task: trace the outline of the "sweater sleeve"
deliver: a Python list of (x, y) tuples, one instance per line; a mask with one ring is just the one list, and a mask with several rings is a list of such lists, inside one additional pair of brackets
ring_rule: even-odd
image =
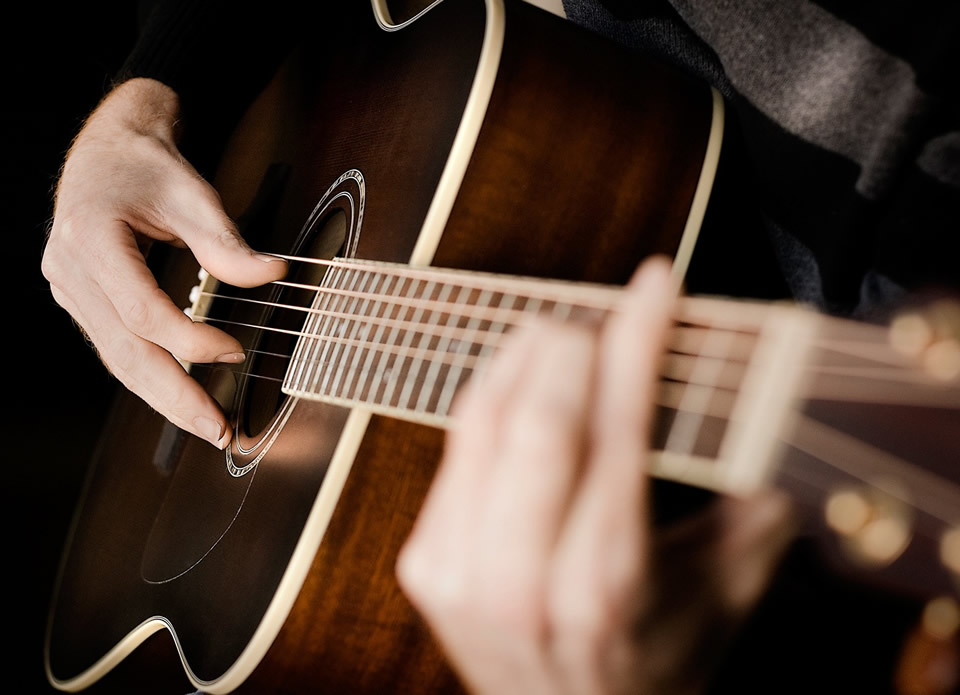
[(282, 0), (265, 3), (231, 3), (224, 0), (162, 0), (152, 9), (137, 43), (117, 76), (118, 82), (138, 77), (153, 78), (171, 87), (180, 97), (182, 131), (181, 148), (202, 173), (209, 173), (221, 153), (227, 138), (245, 110), (268, 82), (310, 23), (305, 4)]

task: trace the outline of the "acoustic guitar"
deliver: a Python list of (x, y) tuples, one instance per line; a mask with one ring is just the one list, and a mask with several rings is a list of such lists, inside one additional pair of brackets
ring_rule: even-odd
[[(220, 402), (234, 424), (235, 438), (224, 452), (178, 431), (130, 394), (121, 394), (106, 426), (69, 539), (51, 611), (45, 650), (47, 676), (58, 689), (80, 690), (98, 682), (153, 633), (168, 630), (190, 684), (207, 692), (436, 692), (460, 688), (424, 626), (395, 585), (394, 564), (434, 473), (456, 390), (496, 353), (501, 336), (537, 315), (589, 320), (613, 309), (621, 286), (646, 255), (668, 253), (681, 280), (706, 210), (723, 134), (723, 103), (710, 89), (518, 1), (444, 0), (402, 16), (376, 1), (340, 4), (319, 43), (301, 48), (247, 116), (221, 169), (235, 178), (222, 194), (254, 245), (291, 259), (286, 279), (252, 291), (224, 286), (180, 257), (167, 283), (175, 297), (191, 290), (191, 316), (234, 332), (249, 352), (242, 367), (186, 365)], [(907, 322), (894, 331), (823, 317), (799, 308), (703, 297), (680, 300), (659, 394), (654, 475), (723, 494), (745, 495), (766, 484), (782, 483), (838, 530), (836, 545), (897, 589), (929, 597), (954, 593), (960, 562), (960, 494), (956, 472), (960, 390), (953, 375), (921, 368), (908, 347), (918, 329)], [(153, 672), (140, 672), (144, 692), (158, 681)]]

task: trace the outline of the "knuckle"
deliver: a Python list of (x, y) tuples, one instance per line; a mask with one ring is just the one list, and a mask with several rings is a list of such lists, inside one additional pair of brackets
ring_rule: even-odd
[(170, 415), (182, 421), (190, 421), (195, 414), (195, 409), (188, 407), (192, 400), (192, 388), (195, 383), (185, 374), (174, 379), (165, 380), (162, 390), (158, 395), (162, 400), (165, 414)]
[(611, 621), (604, 601), (596, 596), (580, 595), (571, 597), (566, 595), (552, 594), (547, 601), (548, 622), (552, 631), (557, 634), (575, 638), (575, 642), (586, 645), (602, 642), (611, 631)]
[(524, 576), (515, 576), (499, 582), (480, 582), (476, 603), (476, 611), (489, 623), (496, 626), (501, 633), (532, 638), (542, 633), (545, 625), (542, 614), (538, 609), (539, 604), (537, 595), (531, 589), (529, 578)]
[(432, 574), (432, 561), (423, 545), (412, 538), (402, 548), (397, 560), (396, 573), (399, 585), (407, 595), (418, 599), (418, 603), (425, 601), (429, 597)]
[(138, 294), (131, 294), (118, 302), (118, 311), (124, 323), (132, 332), (142, 336), (151, 330), (153, 322), (153, 312), (148, 301)]
[(411, 541), (403, 548), (398, 558), (396, 569), (399, 585), (412, 602), (426, 613), (452, 616), (463, 616), (464, 608), (468, 604), (466, 588), (465, 573), (458, 567), (430, 549), (423, 543)]
[(564, 449), (571, 434), (571, 424), (577, 420), (577, 406), (558, 400), (543, 399), (545, 400), (529, 400), (519, 405), (507, 422), (506, 441), (511, 447), (526, 451), (547, 453)]
[(41, 259), (41, 271), (44, 278), (52, 284), (60, 279), (62, 272), (62, 266), (53, 248), (48, 245)]
[(55, 249), (64, 249), (81, 247), (87, 238), (90, 225), (86, 215), (61, 213), (56, 216), (51, 231), (48, 246), (52, 244)]
[(139, 341), (129, 334), (123, 333), (116, 333), (101, 342), (99, 346), (101, 357), (106, 365), (128, 388), (132, 388), (129, 377), (136, 371), (137, 366), (143, 362), (143, 349)]
[(201, 335), (198, 334), (197, 325), (188, 325), (186, 328), (178, 333), (173, 341), (174, 345), (173, 350), (174, 354), (190, 362), (204, 362), (211, 359), (211, 351)]

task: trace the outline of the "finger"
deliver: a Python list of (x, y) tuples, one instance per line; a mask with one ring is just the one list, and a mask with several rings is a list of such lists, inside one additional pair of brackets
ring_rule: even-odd
[(111, 239), (107, 251), (96, 266), (94, 280), (101, 288), (104, 295), (109, 298), (122, 322), (130, 332), (169, 351), (178, 357), (191, 362), (221, 362), (238, 363), (244, 359), (242, 346), (236, 339), (222, 331), (203, 323), (195, 322), (186, 316), (160, 288), (147, 266), (129, 229), (120, 222), (111, 229), (104, 229), (103, 234)]
[(242, 287), (254, 287), (282, 278), (287, 271), (287, 262), (271, 255), (254, 252), (241, 237), (234, 223), (224, 211), (218, 193), (186, 165), (182, 175), (171, 185), (158, 214), (163, 226), (186, 243), (202, 266), (215, 277), (227, 283)]
[(484, 496), (485, 482), (489, 477), (490, 464), (495, 456), (503, 415), (517, 381), (525, 368), (536, 345), (531, 331), (520, 331), (507, 337), (503, 347), (486, 372), (475, 374), (456, 398), (451, 411), (453, 426), (448, 433), (444, 455), (413, 530), (400, 555), (398, 569), (402, 586), (410, 593), (419, 594), (421, 588), (433, 601), (447, 595), (456, 598), (462, 591), (462, 573), (476, 527), (477, 507)]
[(196, 435), (222, 449), (230, 442), (231, 428), (216, 403), (182, 368), (168, 352), (128, 331), (108, 300), (101, 294), (87, 295), (83, 310), (56, 286), (51, 286), (55, 300), (70, 313), (81, 326), (95, 346), (104, 364), (123, 384), (158, 412), (179, 427)]
[(646, 464), (650, 421), (657, 369), (671, 310), (672, 291), (668, 264), (656, 259), (643, 265), (616, 310), (603, 327), (586, 471), (561, 536), (553, 564), (548, 603), (553, 635), (553, 658), (573, 692), (594, 690), (602, 686), (607, 655), (619, 647), (610, 641), (628, 637), (632, 603), (642, 580), (646, 547)]
[(499, 455), (490, 463), (491, 469), (478, 542), (481, 548), (499, 556), (498, 565), (510, 574), (506, 578), (516, 585), (521, 594), (517, 599), (525, 601), (524, 591), (538, 593), (543, 584), (548, 558), (552, 553), (569, 500), (572, 487), (579, 471), (594, 363), (595, 341), (591, 330), (570, 324), (544, 324), (534, 333), (533, 340), (538, 346), (521, 372), (503, 416)]
[(513, 692), (555, 692), (557, 687), (547, 660), (543, 597), (549, 562), (579, 466), (593, 364), (594, 338), (588, 330), (570, 325), (549, 324), (531, 331), (536, 349), (528, 351), (503, 412), (496, 455), (487, 462), (490, 472), (475, 522), (471, 591), (478, 620), (466, 646), (472, 653), (471, 664), (478, 653), (489, 655), (483, 662), (497, 666), (477, 675), (489, 692), (503, 692), (508, 683)]

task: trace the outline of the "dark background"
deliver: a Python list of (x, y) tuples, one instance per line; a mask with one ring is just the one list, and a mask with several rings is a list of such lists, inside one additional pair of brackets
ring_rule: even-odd
[(3, 484), (8, 549), (4, 553), (5, 596), (13, 629), (4, 630), (13, 644), (5, 652), (5, 692), (30, 693), (52, 692), (43, 673), (42, 648), (47, 609), (62, 546), (85, 473), (114, 385), (67, 315), (52, 300), (48, 285), (40, 273), (40, 261), (48, 221), (52, 214), (52, 191), (62, 159), (85, 114), (98, 103), (137, 35), (137, 3), (113, 1), (93, 3), (34, 4), (15, 20), (9, 8), (3, 22), (2, 48), (7, 76), (2, 117), (2, 182), (6, 259), (4, 277), (7, 312), (3, 344), (5, 406), (2, 415), (5, 465), (12, 474)]

